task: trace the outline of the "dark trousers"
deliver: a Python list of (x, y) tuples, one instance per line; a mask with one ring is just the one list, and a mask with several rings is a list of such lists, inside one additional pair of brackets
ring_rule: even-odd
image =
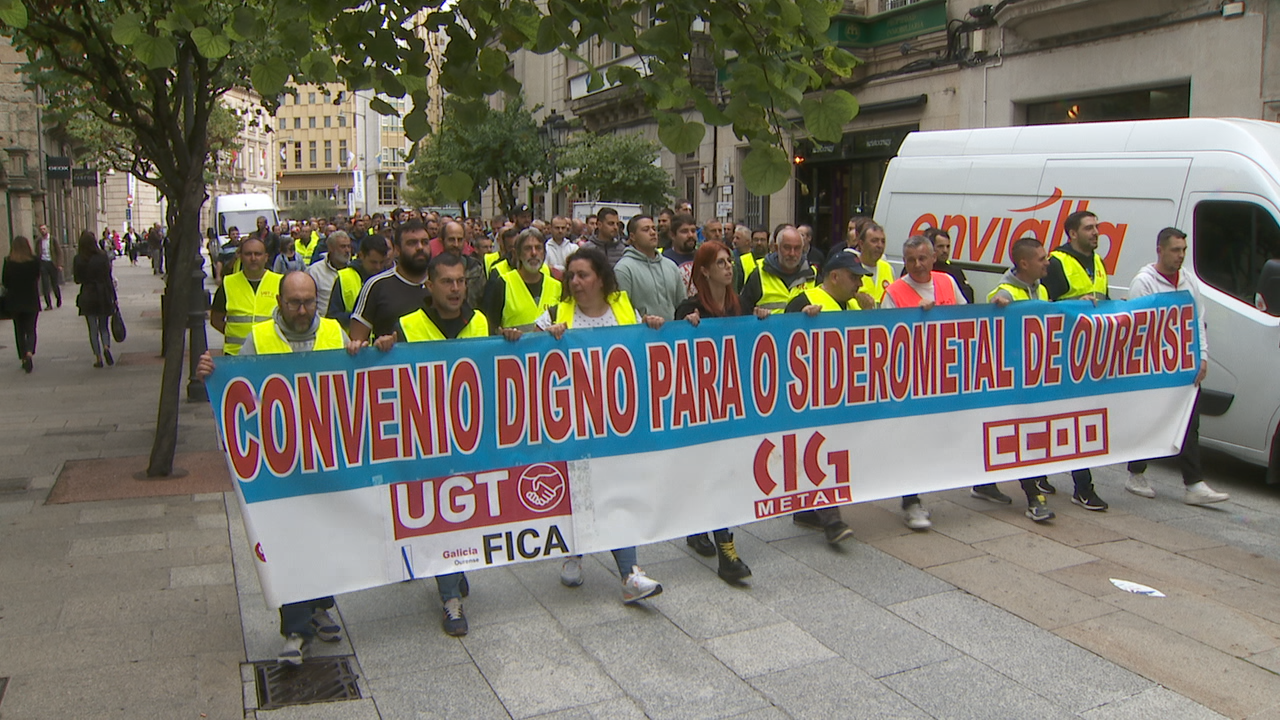
[(331, 596), (323, 598), (283, 605), (279, 610), (280, 616), (280, 631), (282, 636), (287, 637), (292, 634), (296, 634), (306, 637), (314, 637), (315, 630), (311, 623), (312, 615), (318, 610), (328, 610), (335, 606), (335, 599)]
[(36, 347), (38, 311), (13, 313), (13, 323), (16, 348), (19, 359), (24, 359), (27, 353), (35, 354)]
[(86, 315), (85, 318), (89, 334), (89, 338), (95, 358), (102, 360), (104, 350), (109, 351), (111, 343), (110, 323), (110, 315)]
[(40, 280), (41, 288), (46, 308), (52, 308), (51, 295), (51, 289), (53, 295), (56, 299), (58, 307), (62, 305), (62, 297), (57, 268), (52, 261), (48, 261), (40, 260)]
[[(1182, 448), (1177, 457), (1179, 466), (1185, 486), (1190, 486), (1203, 480), (1200, 450), (1198, 440), (1198, 432), (1200, 420), (1198, 409), (1198, 395), (1182, 442)], [(1137, 474), (1144, 473), (1147, 467), (1147, 460), (1129, 462), (1127, 468), (1129, 472)]]
[[(1046, 476), (1039, 476), (1020, 480), (1019, 482), (1028, 500), (1030, 500), (1039, 494), (1039, 490), (1037, 486), (1038, 481), (1042, 479), (1046, 479)], [(992, 488), (997, 487), (997, 483), (989, 483), (973, 487), (974, 489), (983, 488)]]
[(164, 274), (165, 262), (164, 254), (161, 248), (157, 246), (149, 246), (149, 253), (154, 274)]

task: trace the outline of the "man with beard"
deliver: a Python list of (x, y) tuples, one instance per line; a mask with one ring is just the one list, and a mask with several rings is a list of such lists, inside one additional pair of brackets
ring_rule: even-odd
[(426, 284), (428, 263), (427, 248), (430, 237), (425, 225), (419, 220), (412, 220), (401, 224), (394, 230), (394, 242), (398, 255), (397, 266), (370, 279), (363, 287), (357, 300), (349, 330), (352, 341), (358, 342), (393, 334), (401, 317), (419, 308), (429, 293)]
[[(798, 231), (793, 226), (785, 225), (778, 230), (776, 240), (777, 250), (765, 256), (756, 269), (747, 279), (740, 295), (740, 300), (745, 312), (752, 312), (758, 317), (763, 318), (770, 314), (782, 313), (793, 298), (816, 286), (815, 272), (803, 258), (803, 242)], [(755, 235), (753, 231), (753, 247), (755, 244)]]
[[(605, 255), (611, 266), (615, 266), (626, 250), (626, 245), (619, 236), (622, 230), (618, 213), (614, 208), (600, 208), (593, 234), (583, 243), (583, 247), (593, 247), (599, 250)], [(587, 219), (589, 226), (591, 218)]]
[(696, 222), (692, 216), (684, 214), (674, 216), (671, 222), (671, 230), (672, 246), (663, 253), (665, 257), (671, 260), (678, 268), (682, 276), (685, 288), (686, 296), (695, 294), (691, 279), (692, 267), (697, 245), (697, 229)]
[[(317, 316), (317, 298), (315, 281), (305, 272), (293, 271), (279, 281), (278, 304), (270, 319), (253, 324), (239, 351), (239, 356), (247, 356), (342, 349), (347, 343), (347, 336), (336, 321)], [(312, 600), (285, 604), (279, 609), (281, 634), (286, 640), (278, 656), (280, 662), (301, 666), (306, 647), (314, 637), (329, 643), (341, 640), (341, 628), (329, 612), (335, 605), (334, 598), (330, 596)], [(216, 371), (212, 355), (207, 351), (199, 357), (196, 375), (202, 379)], [(258, 238), (248, 238), (244, 246), (257, 250)], [(265, 263), (265, 248), (260, 252)]]
[(670, 208), (663, 208), (659, 213), (657, 217), (656, 226), (660, 251), (664, 251), (672, 246), (671, 231), (671, 221), (676, 212)]
[(520, 233), (516, 242), (517, 268), (489, 281), (495, 285), (488, 293), (489, 303), (485, 308), (486, 317), (493, 318), (496, 328), (514, 328), (523, 331), (531, 331), (535, 320), (550, 306), (561, 301), (562, 284), (551, 276), (545, 262), (545, 246), (542, 234), (536, 228), (528, 228)]

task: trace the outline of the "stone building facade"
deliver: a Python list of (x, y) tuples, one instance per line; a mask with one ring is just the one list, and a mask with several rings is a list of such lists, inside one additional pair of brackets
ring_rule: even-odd
[[(1275, 121), (1280, 118), (1280, 3), (1257, 0), (1224, 3), (1218, 0), (1017, 0), (1005, 4), (995, 16), (971, 15), (973, 0), (859, 0), (847, 2), (831, 26), (832, 37), (864, 61), (842, 85), (857, 97), (862, 108), (837, 144), (812, 143), (800, 132), (788, 144), (796, 161), (793, 180), (782, 190), (766, 198), (752, 196), (737, 176), (747, 147), (726, 128), (710, 128), (697, 152), (678, 157), (663, 149), (661, 160), (680, 194), (690, 200), (700, 221), (719, 215), (761, 226), (802, 221), (814, 225), (820, 245), (840, 236), (848, 216), (873, 213), (884, 170), (908, 131), (1187, 116), (1231, 116)], [(519, 54), (514, 71), (524, 83), (528, 106), (542, 104), (544, 115), (555, 109), (585, 128), (600, 132), (630, 132), (656, 139), (656, 124), (645, 106), (619, 87), (588, 91), (586, 67), (557, 55)], [(627, 47), (597, 45), (588, 50), (599, 65), (640, 63)]]

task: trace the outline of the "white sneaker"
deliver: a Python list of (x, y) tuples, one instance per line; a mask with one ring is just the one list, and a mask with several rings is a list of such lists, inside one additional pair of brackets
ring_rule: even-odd
[(919, 503), (913, 503), (904, 510), (905, 514), (904, 521), (906, 526), (914, 530), (922, 530), (932, 528), (931, 513), (927, 510)]
[(292, 634), (287, 637), (283, 646), (277, 658), (279, 662), (299, 666), (303, 663), (303, 647), (305, 643), (305, 638), (299, 634)]
[(637, 566), (632, 566), (632, 572), (623, 580), (622, 597), (624, 603), (630, 603), (660, 594), (663, 589), (660, 583), (650, 578)]
[(1125, 489), (1129, 492), (1145, 498), (1156, 498), (1156, 491), (1151, 487), (1144, 473), (1129, 473), (1128, 479), (1125, 485)]
[(568, 558), (563, 562), (560, 576), (560, 580), (563, 585), (567, 587), (577, 587), (583, 584), (582, 565), (582, 556), (576, 555)]
[(1191, 505), (1205, 505), (1215, 503), (1223, 502), (1229, 499), (1229, 494), (1212, 490), (1205, 482), (1202, 481), (1186, 487), (1184, 502)]

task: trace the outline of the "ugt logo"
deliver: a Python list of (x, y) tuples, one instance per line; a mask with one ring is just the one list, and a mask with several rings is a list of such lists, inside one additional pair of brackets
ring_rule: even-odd
[[(799, 511), (851, 502), (849, 453), (847, 449), (822, 453), (822, 447), (826, 439), (820, 432), (814, 432), (805, 443), (801, 453), (796, 433), (783, 434), (781, 449), (769, 439), (762, 440), (755, 453), (753, 467), (755, 483), (766, 496), (772, 495), (780, 486), (770, 468), (781, 464), (781, 489), (784, 494), (755, 502), (755, 512), (758, 519)], [(815, 489), (801, 489), (800, 475), (802, 470), (809, 484)], [(830, 477), (834, 482), (823, 486)]]

